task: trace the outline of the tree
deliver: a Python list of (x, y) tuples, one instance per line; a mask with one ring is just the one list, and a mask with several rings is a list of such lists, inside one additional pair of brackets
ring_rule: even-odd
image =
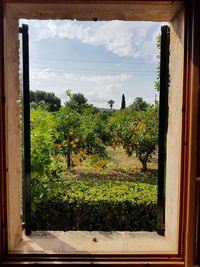
[[(63, 154), (66, 158), (67, 167), (70, 171), (81, 162), (87, 158), (92, 156), (97, 158), (101, 158), (106, 157), (107, 154), (105, 146), (102, 140), (102, 136), (104, 133), (101, 125), (99, 125), (98, 116), (95, 120), (93, 114), (85, 113), (80, 114), (75, 110), (69, 107), (63, 107), (55, 114), (56, 122), (56, 130), (58, 134), (58, 137), (56, 141), (57, 153)], [(102, 129), (100, 133), (98, 132), (100, 127)]]
[(88, 101), (83, 94), (79, 93), (74, 93), (76, 94), (73, 94), (70, 100), (71, 101), (72, 101), (78, 104), (79, 105), (83, 105), (87, 103)]
[(35, 92), (34, 91), (30, 91), (30, 100), (31, 104), (32, 102), (36, 103), (35, 96)]
[(112, 108), (115, 102), (114, 100), (110, 100), (107, 102), (110, 107), (111, 111), (112, 109)]
[(144, 102), (142, 97), (136, 97), (133, 103), (134, 104), (132, 104), (128, 107), (136, 111), (145, 111), (147, 109), (148, 105), (146, 101), (145, 100)]
[(99, 112), (99, 110), (91, 104), (86, 103), (88, 102), (88, 101), (83, 94), (79, 93), (71, 94), (71, 90), (67, 90), (66, 92), (67, 96), (71, 99), (69, 101), (65, 103), (65, 107), (68, 108), (70, 108), (74, 110), (80, 114), (82, 114), (87, 110), (89, 114), (90, 113), (94, 114)]
[[(61, 108), (58, 113), (57, 111), (55, 118), (56, 120), (56, 129), (59, 134), (56, 142), (59, 152), (63, 152), (62, 153), (66, 158), (67, 162), (67, 168), (69, 169), (71, 168), (73, 164), (72, 159), (72, 155), (78, 148), (80, 143), (79, 140), (78, 135), (80, 127), (81, 121), (81, 117), (79, 113), (69, 107), (68, 108), (62, 107)], [(74, 142), (75, 138), (78, 143)]]
[(61, 102), (60, 98), (56, 97), (54, 93), (53, 92), (49, 92), (41, 91), (38, 90), (34, 92), (32, 90), (30, 93), (30, 100), (31, 104), (32, 102), (36, 103), (36, 107), (38, 107), (39, 103), (43, 103), (49, 107), (49, 111), (54, 112), (59, 110), (61, 106)]
[(123, 108), (124, 110), (126, 106), (125, 97), (123, 93), (122, 97), (121, 106), (121, 111)]
[(121, 130), (122, 138), (121, 136), (123, 146), (127, 153), (130, 157), (134, 152), (137, 158), (139, 159), (142, 165), (142, 171), (147, 171), (147, 164), (150, 160), (153, 154), (156, 150), (158, 146), (158, 126), (159, 122), (158, 117), (159, 116), (158, 111), (158, 106), (154, 107), (150, 107), (145, 111), (141, 111), (136, 113), (134, 119), (132, 122), (124, 123)]

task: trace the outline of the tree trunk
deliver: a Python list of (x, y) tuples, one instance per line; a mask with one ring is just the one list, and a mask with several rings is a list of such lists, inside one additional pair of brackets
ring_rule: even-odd
[(142, 171), (145, 172), (147, 171), (147, 162), (148, 161), (144, 160), (140, 163), (142, 163)]
[(147, 170), (147, 160), (140, 157), (139, 158), (139, 159), (142, 164), (142, 168), (140, 169), (144, 172), (148, 171)]

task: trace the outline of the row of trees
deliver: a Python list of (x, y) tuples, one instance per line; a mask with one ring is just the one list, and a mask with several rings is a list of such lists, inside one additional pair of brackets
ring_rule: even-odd
[[(60, 98), (56, 97), (54, 93), (50, 92), (51, 93), (47, 92), (37, 90), (36, 92), (32, 91), (30, 92), (30, 96), (31, 108), (35, 109), (39, 106), (43, 106), (45, 110), (46, 109), (51, 112), (57, 111), (59, 110), (61, 106), (61, 102)], [(66, 94), (70, 97), (69, 101), (65, 103), (65, 107), (69, 107), (74, 108), (74, 104), (76, 109), (78, 104), (79, 105), (81, 109), (86, 107), (91, 108), (93, 108), (93, 111), (97, 111), (99, 110), (92, 105), (93, 104), (88, 104), (88, 101), (83, 94), (79, 93), (71, 94), (70, 90), (68, 90)], [(148, 105), (146, 101), (144, 101), (142, 97), (136, 97), (134, 101), (129, 107), (130, 108), (137, 111), (144, 110), (148, 107)], [(121, 106), (121, 110), (126, 108), (125, 94), (122, 95)], [(111, 100), (108, 101), (108, 104), (111, 110), (112, 110), (115, 101), (111, 99)]]
[[(134, 101), (129, 107), (132, 109), (137, 110), (135, 111), (145, 110), (148, 106), (147, 102), (142, 99), (144, 98), (140, 97), (136, 97)], [(126, 105), (125, 96), (123, 93), (121, 103), (121, 110), (126, 108)], [(115, 101), (111, 99), (107, 102), (111, 110), (112, 110), (113, 106), (115, 102)]]
[(57, 111), (59, 110), (61, 106), (61, 102), (60, 98), (56, 97), (54, 93), (50, 92), (39, 91), (39, 90), (35, 92), (33, 91), (30, 92), (30, 97), (31, 107), (35, 109), (40, 105), (40, 106), (42, 105), (46, 106), (44, 107), (49, 109), (48, 110), (52, 112)]

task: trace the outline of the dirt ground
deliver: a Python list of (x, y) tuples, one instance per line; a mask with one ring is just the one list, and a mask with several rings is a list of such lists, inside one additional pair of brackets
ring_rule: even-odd
[(152, 156), (151, 162), (148, 163), (148, 168), (147, 172), (141, 172), (141, 164), (137, 158), (133, 155), (132, 157), (128, 157), (125, 152), (123, 148), (118, 148), (114, 149), (110, 147), (107, 150), (110, 159), (106, 161), (106, 165), (103, 169), (92, 165), (90, 160), (85, 161), (81, 166), (77, 166), (74, 172), (71, 177), (72, 180), (81, 180), (85, 179), (100, 180), (113, 180), (128, 181), (144, 183), (152, 184), (157, 185), (157, 165), (158, 159), (156, 154)]

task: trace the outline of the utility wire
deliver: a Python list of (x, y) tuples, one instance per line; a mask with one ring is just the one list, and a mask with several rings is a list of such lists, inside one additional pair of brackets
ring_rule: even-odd
[(34, 57), (36, 58), (32, 57), (30, 57), (30, 59), (37, 60), (42, 60), (55, 61), (72, 62), (80, 62), (97, 63), (114, 64), (128, 64), (135, 65), (133, 64), (138, 65), (151, 64), (155, 64), (157, 63), (143, 62), (131, 62), (115, 61), (105, 61), (89, 60), (76, 60), (68, 59), (52, 58)]
[(58, 69), (62, 69), (67, 71), (58, 71), (50, 70), (50, 68), (48, 67), (42, 66), (38, 67), (34, 66), (30, 68), (37, 71), (40, 71), (37, 69), (44, 69), (46, 73), (47, 72), (61, 73), (65, 73), (69, 71), (81, 71), (86, 72), (84, 71), (89, 72), (87, 71), (94, 72), (108, 72), (125, 73), (146, 73), (150, 72), (148, 73), (153, 73), (157, 72), (157, 70), (153, 71), (143, 70), (139, 71), (141, 70), (134, 71), (133, 69), (133, 71), (125, 70), (103, 70), (95, 69), (97, 70), (91, 69), (85, 69), (69, 68), (68, 69), (62, 68), (55, 68)]

